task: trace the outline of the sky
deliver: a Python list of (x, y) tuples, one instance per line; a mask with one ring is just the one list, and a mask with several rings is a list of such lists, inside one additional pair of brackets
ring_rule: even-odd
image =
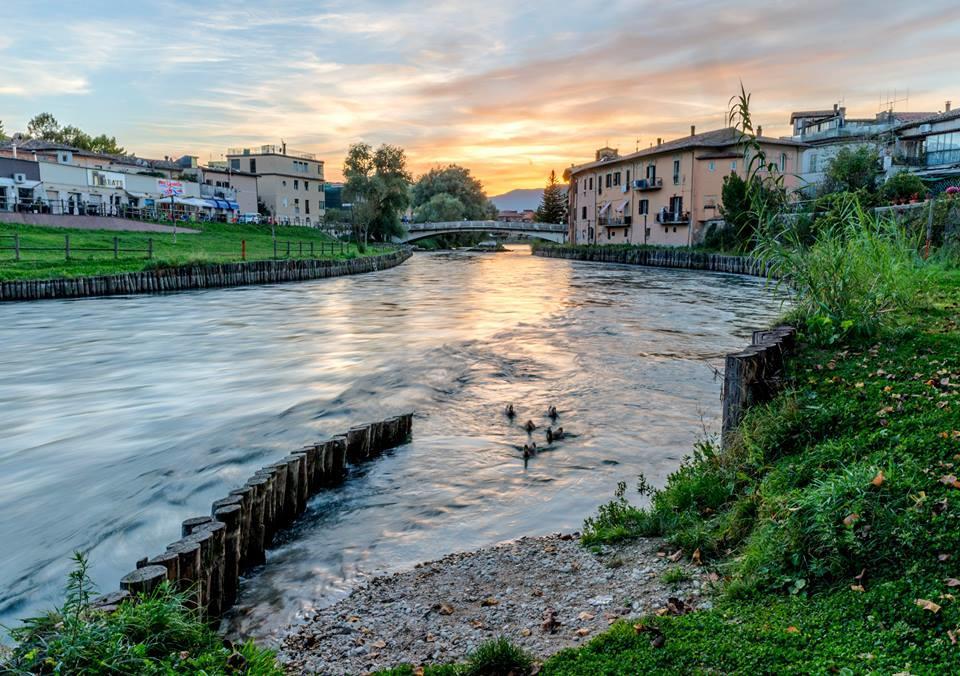
[(871, 116), (892, 99), (899, 111), (940, 111), (948, 98), (960, 106), (960, 15), (955, 0), (892, 1), (662, 0), (443, 1), (195, 0), (188, 1), (3, 0), (4, 29), (0, 34), (0, 118), (7, 133), (24, 130), (32, 115), (45, 111), (92, 134), (112, 134), (130, 151), (144, 157), (198, 155), (202, 162), (221, 158), (228, 148), (287, 142), (288, 147), (315, 153), (326, 162), (326, 179), (337, 181), (348, 144), (360, 141), (405, 147), (413, 175), (453, 162), (470, 168), (491, 194), (543, 185), (549, 172), (591, 159), (595, 149), (608, 144), (626, 153), (664, 139), (722, 127), (729, 100), (742, 82), (752, 94), (753, 114), (767, 135), (787, 134), (790, 111), (846, 105), (849, 115)]

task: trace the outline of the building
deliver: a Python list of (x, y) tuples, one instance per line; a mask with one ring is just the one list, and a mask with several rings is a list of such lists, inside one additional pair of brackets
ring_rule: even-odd
[[(655, 144), (647, 149), (622, 156), (614, 148), (601, 148), (596, 153), (594, 161), (569, 168), (564, 175), (570, 184), (568, 192), (570, 215), (568, 239), (571, 243), (680, 245), (692, 245), (700, 242), (709, 226), (723, 221), (720, 211), (723, 178), (730, 173), (745, 176), (744, 153), (739, 144), (739, 132), (732, 127), (698, 134), (692, 125), (690, 136)], [(791, 139), (780, 139), (758, 136), (768, 162), (776, 162), (785, 178), (785, 187), (795, 189), (799, 181), (795, 176), (805, 144)]]
[(202, 197), (237, 203), (238, 212), (242, 214), (253, 213), (258, 213), (258, 181), (257, 176), (246, 172), (213, 166), (198, 168), (198, 179), (200, 183), (200, 193)]
[(325, 205), (325, 209), (339, 209), (343, 208), (343, 192), (344, 184), (332, 182), (324, 184)]
[(259, 198), (272, 218), (279, 223), (299, 225), (317, 225), (323, 222), (325, 206), (323, 162), (316, 159), (313, 154), (290, 150), (284, 145), (262, 145), (257, 148), (230, 149), (227, 154), (229, 170), (249, 173), (257, 177), (257, 190)]
[[(842, 148), (868, 147), (883, 155), (890, 142), (895, 138), (895, 131), (900, 125), (927, 118), (935, 113), (911, 113), (896, 112), (892, 110), (879, 112), (874, 117), (862, 118), (847, 118), (845, 107), (834, 105), (833, 110), (813, 111), (801, 111), (792, 113), (790, 120), (793, 131), (792, 139), (808, 146), (803, 152), (799, 173), (801, 189), (812, 193), (825, 177), (827, 168)], [(890, 170), (891, 158), (885, 155), (885, 169)]]
[(4, 157), (0, 157), (0, 212), (15, 210), (16, 204), (33, 204), (42, 194), (39, 167), (37, 162)]
[(502, 210), (498, 212), (497, 220), (507, 222), (530, 223), (535, 222), (536, 211), (527, 209), (522, 211), (514, 210)]
[(887, 147), (892, 172), (907, 170), (916, 173), (936, 194), (951, 186), (960, 185), (960, 110), (952, 109), (951, 102), (947, 100), (944, 112), (928, 115), (924, 118), (903, 123), (897, 127), (895, 137)]

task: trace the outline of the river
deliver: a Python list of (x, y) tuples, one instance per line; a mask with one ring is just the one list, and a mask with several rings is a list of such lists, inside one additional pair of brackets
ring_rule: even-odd
[[(179, 536), (180, 520), (201, 513), (260, 467), (311, 441), (363, 422), (415, 410), (413, 442), (353, 472), (344, 486), (315, 496), (301, 521), (268, 556), (269, 566), (245, 582), (231, 629), (268, 641), (306, 611), (340, 598), (364, 577), (519, 536), (573, 530), (624, 480), (632, 484), (639, 472), (660, 486), (703, 432), (718, 430), (721, 356), (747, 343), (752, 329), (769, 324), (781, 311), (778, 297), (757, 279), (712, 273), (593, 264), (534, 257), (523, 246), (505, 253), (420, 253), (398, 268), (372, 274), (302, 283), (140, 296), (0, 305), (0, 543), (0, 624), (10, 624), (59, 602), (72, 551), (87, 551), (98, 587), (110, 591), (141, 556), (160, 552)], [(525, 464), (518, 449), (527, 438), (518, 425), (529, 417), (542, 426), (550, 404), (561, 410), (559, 424), (574, 436)], [(518, 422), (512, 425), (501, 412), (508, 401), (518, 407)]]

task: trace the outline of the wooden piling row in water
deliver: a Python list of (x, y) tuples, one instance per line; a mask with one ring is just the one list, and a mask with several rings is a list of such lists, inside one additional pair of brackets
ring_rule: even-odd
[(112, 611), (126, 597), (138, 594), (150, 594), (165, 580), (172, 581), (179, 590), (188, 594), (190, 606), (201, 609), (210, 618), (219, 617), (234, 604), (241, 576), (265, 562), (265, 554), (278, 532), (292, 524), (306, 509), (310, 497), (322, 489), (339, 483), (346, 474), (348, 466), (375, 458), (385, 451), (407, 442), (412, 434), (412, 413), (352, 428), (346, 433), (293, 452), (282, 460), (260, 469), (243, 485), (213, 503), (210, 514), (188, 518), (181, 523), (181, 538), (155, 557), (141, 559), (134, 570), (122, 578), (119, 591), (99, 598), (93, 606)]
[(679, 247), (675, 249), (646, 249), (609, 246), (570, 246), (558, 245), (556, 246), (539, 246), (532, 252), (537, 256), (587, 261), (660, 267), (701, 270), (758, 276), (765, 276), (763, 268), (759, 261), (750, 257), (738, 256), (692, 251)]
[(0, 282), (0, 301), (18, 301), (169, 292), (196, 289), (301, 281), (363, 273), (386, 269), (401, 264), (412, 255), (409, 249), (403, 248), (386, 254), (367, 256), (346, 260), (315, 259), (277, 260), (215, 264), (201, 264), (162, 268), (121, 274), (42, 280), (25, 280)]
[(781, 325), (772, 329), (755, 331), (752, 338), (752, 344), (741, 352), (726, 355), (724, 373), (722, 401), (722, 441), (727, 443), (731, 435), (738, 427), (749, 407), (772, 399), (780, 388), (783, 378), (785, 356), (795, 348), (796, 328)]

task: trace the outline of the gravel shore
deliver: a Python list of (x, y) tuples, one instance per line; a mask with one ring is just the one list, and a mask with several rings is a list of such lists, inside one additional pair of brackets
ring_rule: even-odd
[[(640, 540), (592, 552), (579, 544), (577, 535), (558, 535), (524, 538), (474, 552), (453, 554), (402, 573), (373, 578), (340, 602), (319, 612), (305, 625), (292, 627), (281, 648), (280, 659), (291, 673), (360, 674), (405, 663), (414, 665), (459, 661), (484, 641), (503, 635), (540, 659), (588, 640), (619, 618), (665, 609), (671, 596), (683, 600), (683, 608), (709, 608), (710, 601), (702, 597), (709, 583), (706, 571), (674, 559), (661, 540)], [(671, 583), (663, 581), (664, 572), (677, 567), (685, 572), (671, 575), (684, 580)]]

